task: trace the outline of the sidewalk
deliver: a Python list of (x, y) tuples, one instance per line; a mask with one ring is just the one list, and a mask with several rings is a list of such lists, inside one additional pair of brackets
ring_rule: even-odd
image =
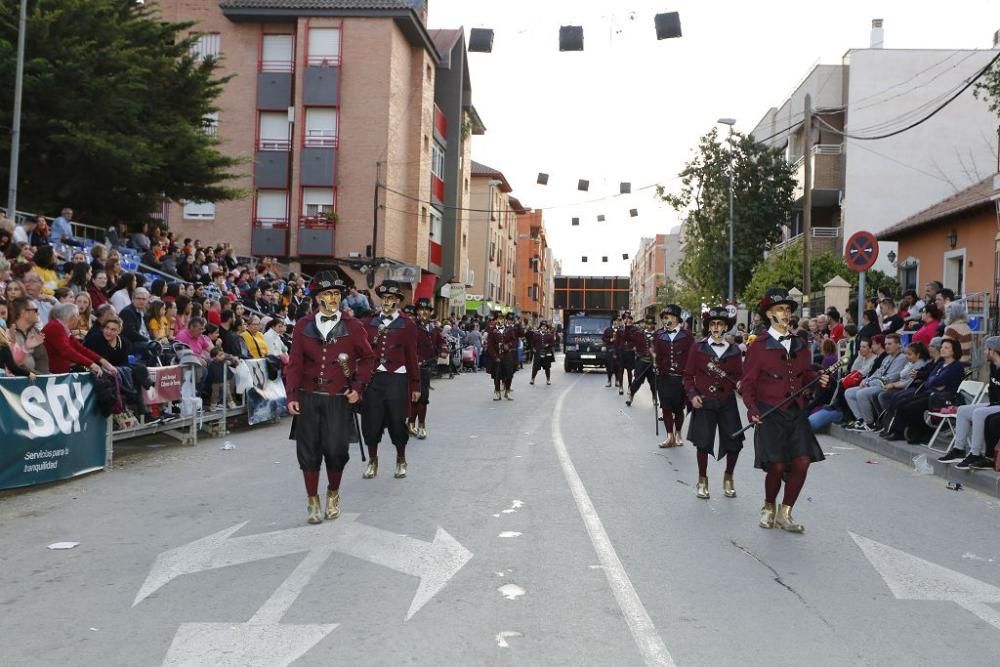
[(1000, 474), (992, 470), (957, 470), (953, 466), (941, 463), (936, 460), (944, 452), (933, 451), (922, 445), (911, 445), (903, 441), (888, 441), (873, 433), (847, 430), (836, 425), (831, 425), (828, 435), (911, 466), (913, 465), (913, 458), (919, 455), (926, 455), (929, 463), (933, 466), (935, 475), (949, 481), (959, 482), (963, 487), (977, 490), (1000, 499)]

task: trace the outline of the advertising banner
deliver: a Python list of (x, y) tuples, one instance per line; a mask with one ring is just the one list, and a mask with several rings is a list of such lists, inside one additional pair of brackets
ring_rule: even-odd
[(0, 489), (28, 486), (64, 479), (103, 468), (105, 464), (107, 421), (98, 410), (92, 376), (85, 374), (40, 375), (33, 383), (26, 378), (0, 378), (0, 432), (4, 437), (0, 452)]

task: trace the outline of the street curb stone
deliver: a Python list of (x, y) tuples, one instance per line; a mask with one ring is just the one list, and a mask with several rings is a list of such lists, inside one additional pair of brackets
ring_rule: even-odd
[(941, 463), (935, 460), (944, 453), (933, 451), (922, 445), (910, 445), (903, 441), (889, 441), (879, 437), (876, 433), (853, 431), (831, 424), (829, 432), (831, 436), (910, 466), (913, 466), (913, 458), (924, 453), (933, 467), (935, 475), (949, 481), (957, 481), (964, 487), (980, 491), (996, 498), (1000, 498), (1000, 474), (992, 470), (957, 470), (953, 466)]

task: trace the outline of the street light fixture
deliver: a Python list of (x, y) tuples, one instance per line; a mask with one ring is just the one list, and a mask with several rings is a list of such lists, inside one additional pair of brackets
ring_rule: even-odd
[[(734, 247), (734, 182), (733, 178), (734, 166), (731, 162), (729, 177), (729, 213), (728, 217), (729, 239), (728, 287), (728, 299), (731, 304), (734, 300), (734, 282), (733, 269)], [(731, 140), (734, 131), (733, 127), (736, 121), (734, 118), (719, 118), (716, 122), (729, 126), (729, 136)]]

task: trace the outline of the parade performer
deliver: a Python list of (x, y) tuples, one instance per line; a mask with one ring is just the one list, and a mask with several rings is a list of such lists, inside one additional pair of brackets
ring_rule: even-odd
[(491, 372), (494, 383), (494, 401), (501, 401), (501, 389), (503, 393), (503, 398), (512, 402), (511, 387), (513, 376), (517, 366), (517, 357), (518, 339), (521, 333), (515, 322), (514, 314), (509, 312), (505, 319), (498, 310), (494, 313), (495, 323), (488, 331), (487, 342), (487, 348), (493, 361)]
[(683, 383), (683, 373), (687, 363), (688, 355), (694, 341), (693, 334), (681, 327), (682, 315), (682, 308), (675, 304), (669, 304), (660, 312), (664, 326), (656, 332), (654, 339), (654, 349), (657, 378), (657, 389), (663, 422), (667, 432), (667, 438), (659, 446), (663, 448), (683, 446), (682, 428), (684, 421), (686, 404)]
[(616, 369), (616, 383), (619, 389), (619, 395), (623, 395), (626, 384), (623, 380), (627, 379), (627, 386), (631, 386), (636, 362), (636, 352), (632, 337), (639, 328), (635, 325), (630, 311), (624, 311), (621, 316), (622, 325), (617, 334), (615, 342), (616, 353), (618, 357), (618, 363)]
[[(726, 457), (726, 466), (723, 482), (724, 496), (731, 498), (736, 496), (733, 475), (744, 438), (741, 432), (736, 438), (731, 436), (742, 427), (736, 396), (737, 385), (742, 375), (742, 355), (740, 349), (723, 338), (734, 323), (725, 308), (720, 306), (709, 310), (707, 314), (708, 337), (692, 347), (684, 372), (683, 383), (687, 397), (693, 408), (687, 436), (697, 449), (698, 478), (696, 496), (703, 499), (709, 499), (707, 468), (709, 454), (715, 455), (717, 460)], [(717, 454), (714, 449), (717, 432), (719, 445)]]
[(417, 323), (417, 353), (420, 370), (420, 395), (418, 400), (411, 403), (409, 426), (409, 434), (422, 440), (426, 438), (426, 415), (429, 402), (430, 382), (439, 355), (447, 352), (448, 348), (441, 331), (431, 320), (433, 307), (430, 299), (421, 298), (416, 303)]
[(620, 361), (616, 347), (616, 342), (621, 325), (621, 319), (616, 316), (613, 321), (612, 326), (606, 328), (602, 335), (602, 341), (606, 355), (605, 362), (605, 367), (607, 378), (607, 382), (606, 387), (612, 387), (612, 382), (618, 374), (617, 369)]
[(546, 385), (551, 385), (551, 366), (555, 358), (554, 350), (557, 340), (548, 322), (543, 320), (539, 326), (539, 330), (529, 332), (528, 337), (529, 346), (533, 353), (532, 370), (530, 384), (534, 385), (536, 376), (539, 370), (543, 368), (546, 379)]
[[(308, 523), (314, 524), (338, 518), (340, 512), (340, 484), (344, 468), (349, 459), (349, 443), (359, 441), (352, 406), (358, 403), (373, 372), (375, 358), (361, 321), (339, 311), (341, 300), (347, 292), (347, 285), (332, 272), (324, 271), (317, 274), (310, 285), (310, 295), (317, 301), (318, 313), (301, 318), (295, 326), (288, 363), (284, 369), (288, 411), (295, 416), (293, 428), (298, 462), (304, 478), (308, 500)], [(328, 481), (325, 516), (321, 510), (318, 488), (321, 464), (325, 459)]]
[[(765, 501), (759, 524), (763, 528), (779, 527), (790, 532), (803, 532), (804, 527), (794, 521), (791, 512), (806, 479), (808, 468), (812, 462), (824, 460), (823, 452), (811, 430), (805, 406), (808, 398), (802, 390), (815, 379), (824, 387), (830, 383), (826, 373), (817, 378), (817, 372), (812, 367), (808, 348), (800, 337), (789, 331), (789, 324), (796, 304), (783, 288), (769, 288), (758, 305), (758, 310), (770, 326), (748, 348), (740, 389), (751, 422), (755, 424), (755, 467), (765, 470)], [(781, 507), (776, 509), (776, 500), (783, 481), (785, 486)], [(762, 415), (772, 408), (778, 409), (762, 420)]]
[(404, 478), (408, 475), (405, 451), (409, 436), (407, 421), (410, 403), (419, 400), (421, 383), (417, 351), (417, 326), (398, 310), (404, 295), (397, 281), (386, 280), (375, 290), (381, 301), (381, 311), (364, 324), (376, 358), (376, 369), (365, 392), (362, 407), (362, 431), (369, 453), (369, 461), (363, 477), (368, 480), (376, 477), (378, 470), (378, 447), (384, 431), (388, 429), (391, 440), (398, 451), (394, 478)]
[(402, 314), (412, 321), (417, 321), (417, 311), (416, 307), (412, 304), (408, 304), (401, 309)]
[(632, 405), (636, 392), (640, 389), (644, 382), (648, 384), (655, 402), (656, 396), (656, 372), (654, 367), (653, 350), (653, 345), (656, 329), (656, 319), (654, 315), (647, 315), (643, 320), (644, 328), (634, 327), (629, 336), (630, 343), (635, 351), (636, 358), (634, 379), (630, 382), (628, 396), (625, 403), (627, 407)]

